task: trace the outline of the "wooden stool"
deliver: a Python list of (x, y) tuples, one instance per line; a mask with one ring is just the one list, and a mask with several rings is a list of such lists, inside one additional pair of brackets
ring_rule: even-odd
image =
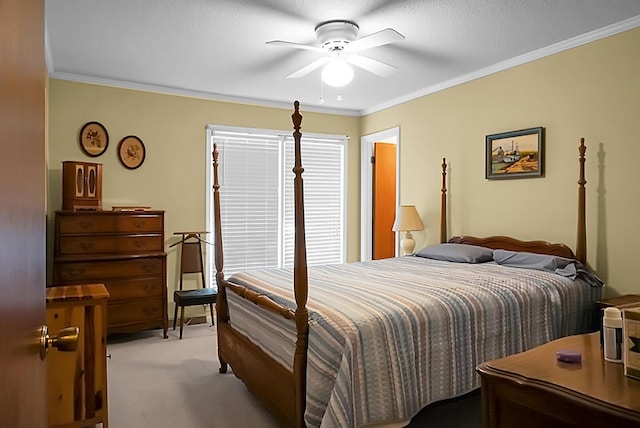
[[(201, 243), (205, 242), (200, 235), (207, 232), (175, 232), (174, 235), (181, 235), (181, 240), (170, 246), (181, 245), (180, 274), (179, 290), (174, 291), (174, 301), (175, 305), (173, 325), (173, 331), (176, 327), (177, 315), (178, 307), (180, 307), (180, 339), (182, 339), (184, 322), (184, 314), (186, 306), (204, 305), (209, 305), (212, 322), (214, 324), (213, 306), (216, 302), (217, 294), (217, 290), (206, 287), (203, 264)], [(183, 275), (193, 273), (201, 273), (202, 289), (183, 290)]]

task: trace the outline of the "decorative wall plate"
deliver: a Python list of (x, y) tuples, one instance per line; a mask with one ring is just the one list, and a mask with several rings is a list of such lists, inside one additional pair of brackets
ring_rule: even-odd
[(141, 166), (145, 159), (146, 152), (145, 147), (141, 139), (136, 136), (130, 135), (125, 137), (119, 142), (118, 151), (118, 155), (121, 162), (127, 169), (135, 169)]
[(106, 128), (99, 122), (92, 121), (85, 124), (81, 129), (79, 136), (79, 142), (82, 149), (88, 156), (95, 157), (99, 156), (105, 152), (108, 146), (109, 138)]

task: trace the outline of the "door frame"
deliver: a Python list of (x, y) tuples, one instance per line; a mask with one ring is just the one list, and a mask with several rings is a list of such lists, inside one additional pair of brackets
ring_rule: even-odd
[[(361, 253), (361, 261), (367, 261), (372, 259), (372, 227), (373, 196), (372, 198), (373, 186), (372, 180), (373, 168), (371, 162), (371, 158), (373, 154), (374, 143), (378, 142), (382, 142), (396, 145), (396, 206), (398, 206), (400, 195), (400, 127), (396, 127), (367, 135), (361, 137), (361, 241), (360, 245)], [(399, 243), (397, 235), (396, 238), (396, 255), (398, 255)]]

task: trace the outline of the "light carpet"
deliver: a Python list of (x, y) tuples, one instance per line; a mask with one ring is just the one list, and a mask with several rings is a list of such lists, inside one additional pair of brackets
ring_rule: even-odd
[[(109, 424), (111, 428), (275, 428), (279, 426), (276, 421), (230, 370), (225, 374), (220, 374), (216, 350), (216, 330), (208, 324), (185, 325), (183, 339), (179, 341), (179, 330), (169, 330), (169, 339), (163, 339), (161, 329), (126, 335), (113, 335), (109, 337), (107, 351), (111, 357), (108, 361), (108, 396)], [(480, 390), (464, 396), (430, 405), (413, 418), (408, 428), (428, 427), (443, 428), (480, 428)]]
[(179, 340), (179, 330), (169, 330), (169, 339), (163, 339), (161, 329), (127, 335), (113, 335), (109, 337), (107, 351), (111, 358), (107, 360), (108, 370), (108, 395), (109, 427), (114, 428), (207, 428), (278, 427), (277, 422), (247, 389), (244, 384), (229, 371), (220, 375), (216, 349), (215, 329), (208, 324), (185, 325), (182, 340)]

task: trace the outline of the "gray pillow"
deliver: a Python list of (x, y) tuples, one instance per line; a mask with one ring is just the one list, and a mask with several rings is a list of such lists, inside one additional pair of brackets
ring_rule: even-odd
[(493, 261), (493, 250), (489, 248), (466, 244), (444, 243), (425, 247), (415, 253), (415, 256), (437, 260), (464, 263), (481, 263)]
[(517, 252), (505, 250), (494, 250), (493, 255), (495, 262), (502, 265), (520, 268), (527, 268), (548, 271), (572, 279), (581, 278), (590, 285), (596, 287), (602, 287), (605, 283), (593, 272), (592, 272), (577, 260), (557, 256), (523, 252)]
[(498, 249), (493, 251), (493, 258), (496, 263), (508, 266), (544, 270), (552, 272), (566, 268), (570, 264), (575, 263), (575, 260), (557, 256), (525, 252), (517, 252)]

